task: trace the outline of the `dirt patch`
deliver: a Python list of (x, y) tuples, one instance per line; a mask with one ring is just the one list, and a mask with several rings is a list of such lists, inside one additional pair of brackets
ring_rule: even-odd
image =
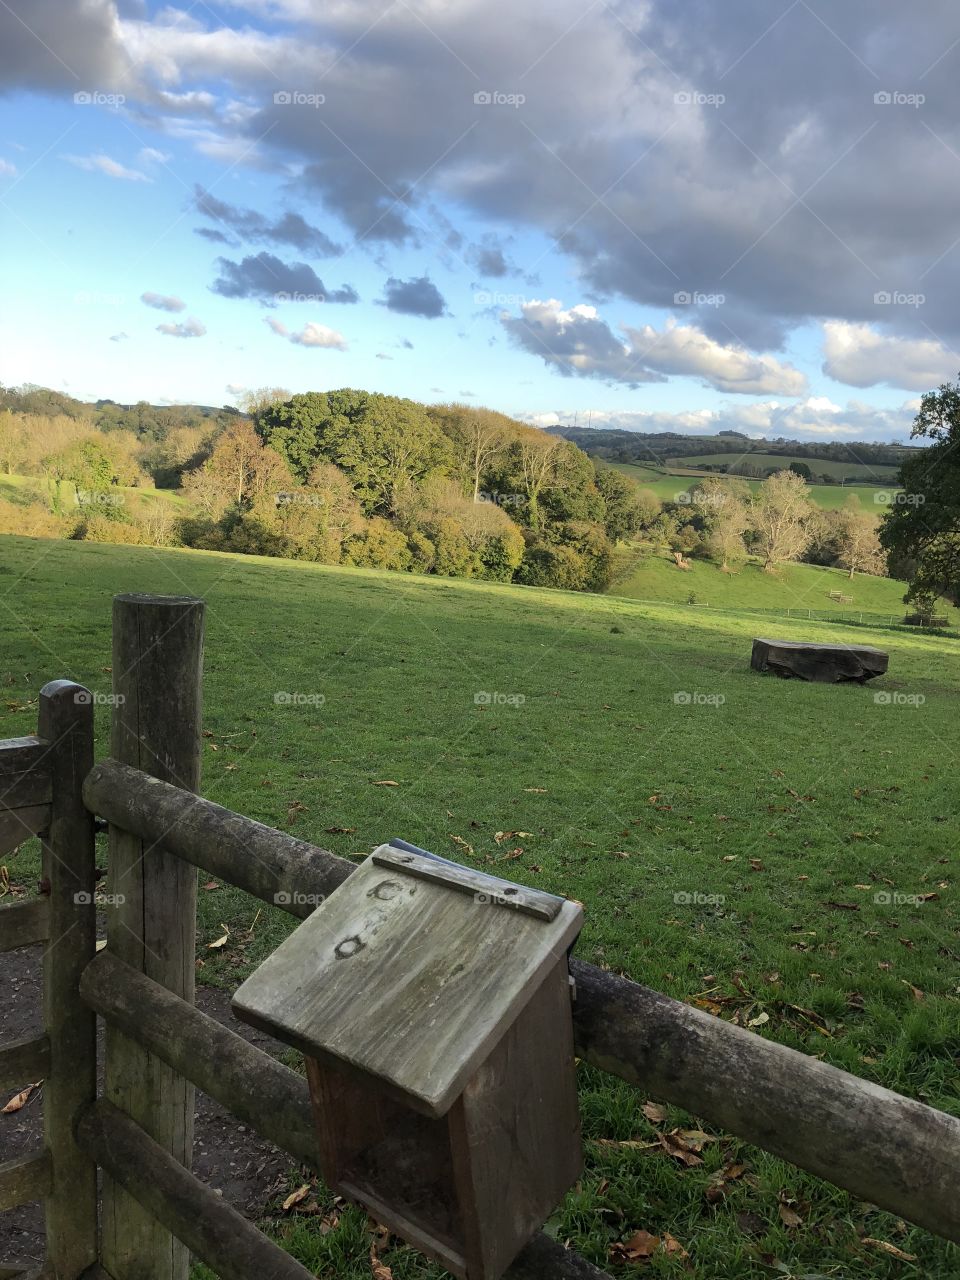
[[(254, 1221), (263, 1216), (268, 1203), (287, 1182), (287, 1172), (297, 1166), (295, 1160), (255, 1134), (212, 1099), (197, 1092), (193, 1170), (200, 1179), (218, 1191), (225, 1200)], [(3, 982), (0, 986), (0, 1042), (41, 1033), (41, 948), (33, 947), (7, 953), (2, 962)], [(0, 1263), (13, 1259), (39, 1264), (44, 1256), (43, 1206), (35, 1204), (0, 1213)], [(42, 1144), (42, 1089), (37, 1091), (22, 1110), (8, 1115), (0, 1114), (0, 1163), (39, 1148)], [(202, 985), (197, 992), (197, 1007), (256, 1046), (275, 1054), (279, 1047), (272, 1039), (232, 1018), (227, 993)], [(17, 1089), (0, 1099), (1, 1107)]]

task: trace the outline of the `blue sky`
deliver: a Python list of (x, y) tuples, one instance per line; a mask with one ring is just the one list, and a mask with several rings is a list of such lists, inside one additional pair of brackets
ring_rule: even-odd
[(565, 421), (699, 432), (731, 425), (755, 434), (851, 439), (906, 438), (920, 392), (957, 375), (959, 247), (954, 215), (960, 181), (958, 23), (947, 4), (930, 3), (922, 32), (893, 2), (852, 0), (840, 17), (800, 0), (735, 0), (728, 6), (621, 5), (534, 1), (520, 16), (505, 2), (363, 0), (321, 7), (304, 0), (239, 0), (221, 7), (15, 0), (0, 11), (0, 206), (4, 300), (0, 325), (0, 382), (40, 382), (84, 398), (231, 403), (242, 388), (272, 385), (300, 391), (350, 385), (426, 400), (471, 400), (544, 424)]

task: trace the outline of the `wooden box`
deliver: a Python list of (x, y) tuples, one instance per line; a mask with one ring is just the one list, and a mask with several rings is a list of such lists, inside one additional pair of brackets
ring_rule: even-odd
[(581, 928), (583, 909), (570, 901), (503, 881), (397, 842), (379, 847), (239, 988), (232, 1003), (237, 1016), (301, 1050), (306, 1058), (325, 1182), (453, 1273), (471, 1280), (497, 1280), (575, 1182), (582, 1169), (567, 955)]

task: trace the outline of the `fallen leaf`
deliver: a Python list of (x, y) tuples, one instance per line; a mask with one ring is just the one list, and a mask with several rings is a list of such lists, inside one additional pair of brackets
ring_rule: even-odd
[(27, 1103), (33, 1094), (41, 1085), (43, 1081), (41, 1081), (31, 1084), (12, 1097), (0, 1111), (3, 1114), (11, 1114), (20, 1111)]
[(212, 891), (220, 888), (221, 887), (219, 883), (215, 881), (209, 881), (202, 886), (205, 891)]
[(648, 1120), (655, 1124), (666, 1122), (667, 1116), (667, 1108), (661, 1104), (649, 1101), (643, 1105), (642, 1109), (643, 1113)]
[(230, 935), (230, 931), (227, 925), (221, 922), (221, 927), (224, 931), (223, 935), (207, 945), (209, 949), (222, 949), (226, 944)]
[(917, 1256), (907, 1253), (896, 1246), (889, 1242), (874, 1238), (868, 1237), (863, 1237), (862, 1244), (877, 1248), (902, 1261), (917, 1261)]
[(356, 827), (333, 826), (325, 828), (325, 832), (329, 834), (342, 834), (355, 833)]
[(660, 1238), (644, 1230), (638, 1230), (627, 1241), (615, 1244), (611, 1247), (610, 1254), (611, 1259), (615, 1260), (620, 1259), (625, 1260), (650, 1259), (660, 1246)]
[(769, 1022), (769, 1014), (765, 1012), (762, 1012), (754, 1018), (750, 1019), (747, 1024), (748, 1027), (757, 1027)]
[(803, 1219), (795, 1210), (785, 1203), (781, 1202), (778, 1207), (780, 1219), (788, 1229), (795, 1229), (803, 1224)]
[(292, 1208), (305, 1200), (310, 1192), (310, 1183), (302, 1185), (286, 1197), (282, 1204), (282, 1211), (287, 1212)]
[(372, 781), (372, 785), (390, 787), (394, 787), (399, 786), (399, 783), (393, 780)]
[(920, 989), (905, 980), (900, 981), (909, 988), (913, 996), (916, 1001), (923, 1001), (925, 997), (925, 993)]
[(102, 939), (97, 941), (95, 949), (97, 952), (101, 951), (106, 948), (108, 944), (107, 939)]
[(547, 789), (540, 787), (526, 787), (528, 788), (523, 788), (524, 792), (531, 793), (542, 794), (547, 793)]
[(375, 1244), (371, 1243), (370, 1252), (370, 1262), (371, 1270), (374, 1280), (393, 1280), (393, 1274), (391, 1268), (381, 1260), (377, 1252)]
[(664, 1253), (670, 1256), (674, 1256), (684, 1260), (689, 1256), (688, 1253), (676, 1238), (672, 1236), (669, 1232), (665, 1232), (661, 1240), (661, 1246)]
[(464, 848), (468, 854), (474, 854), (474, 848), (464, 839), (458, 835), (450, 834), (449, 836), (450, 840), (460, 847)]

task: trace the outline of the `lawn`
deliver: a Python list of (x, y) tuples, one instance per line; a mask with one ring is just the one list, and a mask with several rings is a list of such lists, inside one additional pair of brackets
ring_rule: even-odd
[[(845, 570), (798, 563), (781, 565), (775, 572), (764, 571), (756, 559), (745, 564), (735, 572), (724, 573), (714, 563), (691, 559), (689, 569), (679, 570), (672, 556), (660, 550), (643, 554), (639, 548), (618, 548), (619, 566), (610, 594), (645, 601), (670, 601), (723, 609), (766, 610), (836, 614), (857, 621), (860, 615), (887, 623), (901, 620), (908, 611), (902, 600), (907, 584), (896, 580), (858, 573), (851, 579)], [(955, 626), (960, 625), (960, 611), (945, 604), (937, 609)], [(830, 592), (840, 592), (849, 602), (831, 601)]]
[[(0, 498), (18, 504), (37, 503), (51, 510), (52, 483), (43, 477), (12, 474), (0, 474)], [(159, 501), (172, 504), (177, 514), (184, 514), (188, 505), (187, 500), (180, 491), (146, 488), (115, 486), (110, 489), (110, 495), (121, 497), (127, 510), (144, 513)], [(63, 489), (64, 506), (69, 510), (74, 502), (70, 484), (64, 484)]]
[[(662, 502), (676, 502), (679, 494), (687, 491), (697, 478), (713, 474), (678, 465), (666, 472), (639, 464), (627, 463), (609, 463), (613, 468), (630, 477), (643, 487), (651, 489)], [(817, 505), (828, 510), (842, 507), (853, 493), (859, 498), (864, 511), (880, 514), (889, 503), (889, 495), (898, 487), (891, 482), (885, 486), (860, 484), (847, 486), (815, 484), (809, 486), (810, 495)], [(757, 480), (744, 480), (738, 477), (739, 483), (744, 483), (755, 493), (761, 482)]]
[[(748, 669), (756, 618), (623, 599), (204, 553), (0, 537), (0, 733), (10, 736), (32, 731), (40, 685), (62, 675), (109, 692), (111, 595), (124, 590), (199, 594), (207, 599), (204, 795), (354, 859), (393, 836), (584, 902), (587, 920), (577, 954), (726, 1018), (758, 1018), (757, 1031), (849, 1070), (960, 1115), (958, 968), (956, 742), (960, 641), (949, 637), (845, 628), (831, 623), (764, 619), (762, 632), (778, 637), (876, 643), (891, 651), (890, 674), (867, 687), (807, 685), (758, 676)], [(958, 1250), (710, 1127), (700, 1166), (686, 1167), (652, 1145), (658, 1132), (693, 1119), (671, 1109), (663, 1121), (643, 1114), (644, 1096), (625, 1083), (579, 1068), (588, 1171), (548, 1227), (603, 1267), (629, 1273), (606, 1258), (611, 1245), (639, 1229), (673, 1235), (690, 1255), (654, 1259), (648, 1274), (738, 1280), (778, 1274), (863, 1278), (960, 1274)], [(199, 980), (231, 987), (292, 927), (289, 919), (226, 887), (200, 892)], [(317, 1218), (276, 1216), (275, 1231), (318, 1275), (363, 1280), (371, 1274), (362, 1214), (350, 1209), (324, 1234)], [(36, 853), (27, 846), (7, 859), (10, 881), (31, 894), (37, 877)], [(396, 1280), (435, 1275), (403, 1246), (384, 1252)], [(735, 1161), (746, 1168), (715, 1205), (705, 1197), (712, 1177)], [(276, 703), (277, 692), (323, 695), (323, 707)], [(908, 1265), (863, 1238), (886, 1241), (918, 1260)], [(98, 751), (107, 750), (108, 710), (98, 707)], [(800, 1225), (786, 1225), (779, 1197), (795, 1200)], [(914, 695), (912, 701), (876, 702), (878, 692)], [(210, 951), (225, 923), (231, 932), (225, 948)], [(519, 696), (482, 705), (483, 692)], [(918, 900), (890, 906), (894, 892)]]

